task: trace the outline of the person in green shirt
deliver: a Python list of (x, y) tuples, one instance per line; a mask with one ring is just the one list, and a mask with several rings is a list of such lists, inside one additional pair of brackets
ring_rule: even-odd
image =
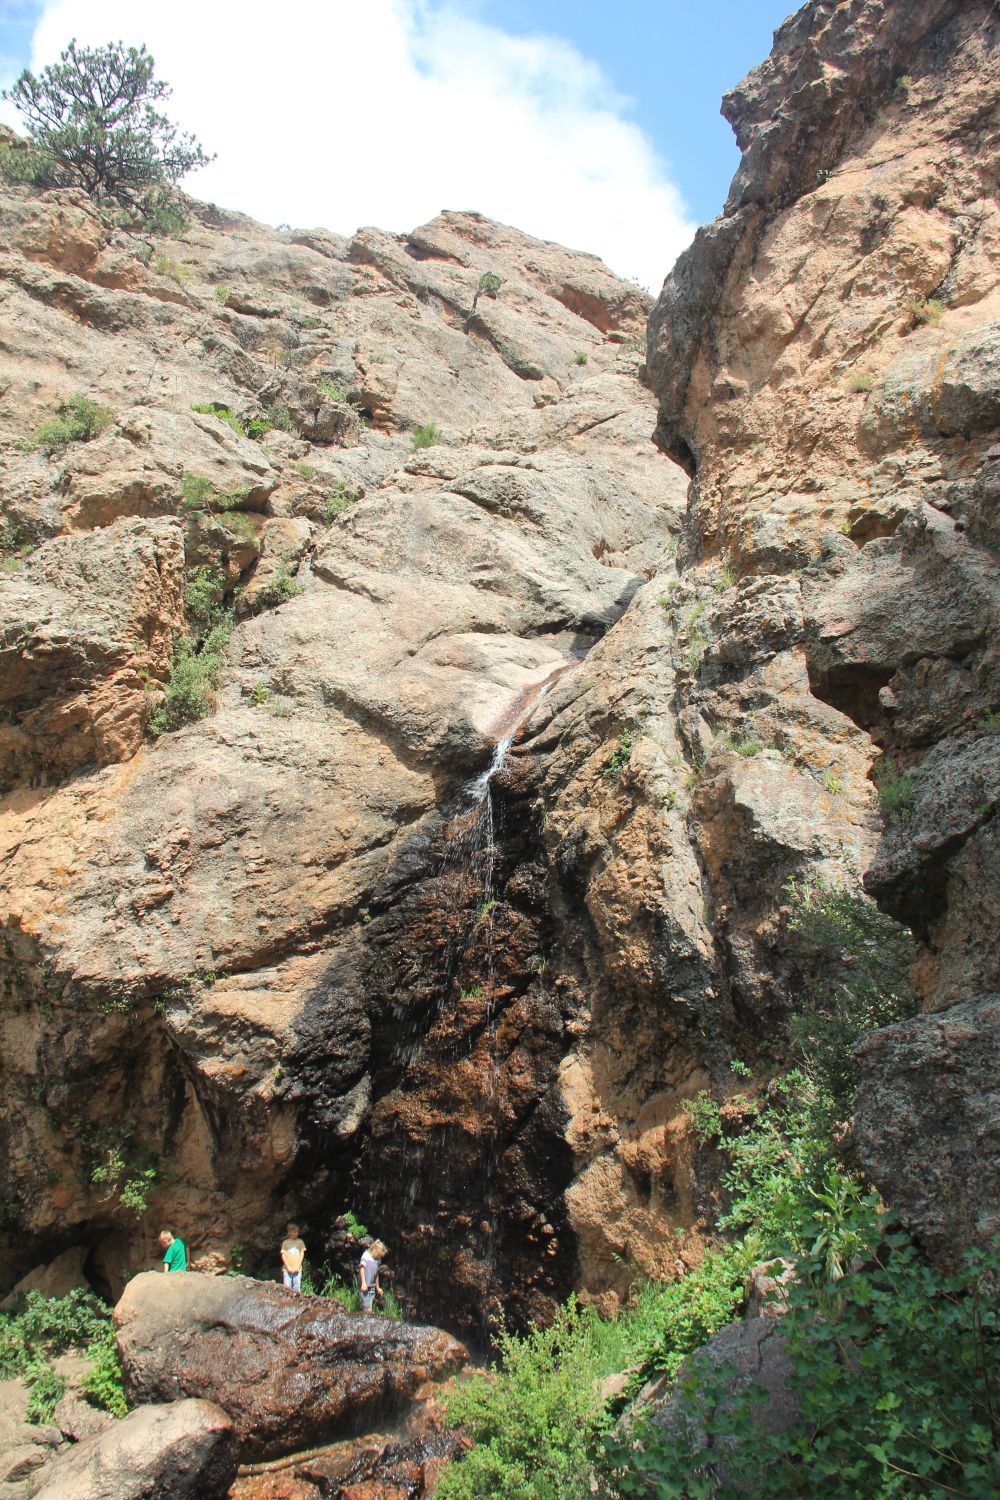
[(163, 1270), (167, 1273), (174, 1271), (185, 1271), (187, 1267), (187, 1253), (185, 1244), (169, 1230), (165, 1229), (159, 1234), (158, 1241), (163, 1251)]

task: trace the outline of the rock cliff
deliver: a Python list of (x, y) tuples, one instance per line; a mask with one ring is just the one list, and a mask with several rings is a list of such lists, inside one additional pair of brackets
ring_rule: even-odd
[(722, 217), (702, 231), (670, 277), (650, 321), (650, 373), (660, 400), (658, 440), (694, 475), (684, 549), (692, 581), (724, 566), (734, 577), (689, 702), (704, 721), (730, 720), (736, 700), (767, 676), (765, 713), (787, 715), (792, 678), (825, 726), (809, 771), (830, 767), (839, 804), (865, 789), (835, 743), (840, 736), (870, 760), (886, 818), (876, 847), (856, 840), (851, 862), (880, 904), (915, 930), (923, 1015), (875, 1034), (864, 1044), (854, 1137), (866, 1169), (929, 1247), (944, 1257), (1000, 1228), (997, 994), (1000, 973), (997, 805), (1000, 788), (997, 508), (1000, 481), (998, 339), (1000, 17), (994, 5), (933, 0), (806, 5), (777, 32), (773, 54), (724, 100), (744, 155)]
[[(719, 1187), (683, 1108), (702, 1087), (736, 1093), (741, 1069), (764, 1078), (812, 959), (788, 939), (789, 890), (812, 882), (867, 889), (917, 933), (923, 1015), (874, 1035), (863, 1050), (856, 1142), (875, 1179), (933, 1248), (984, 1236), (1000, 1212), (996, 1137), (998, 679), (997, 12), (987, 3), (812, 0), (777, 33), (773, 55), (725, 101), (745, 156), (724, 213), (679, 261), (650, 317), (648, 299), (595, 261), (465, 213), (446, 213), (410, 236), (271, 229), (198, 203), (181, 240), (152, 243), (110, 228), (78, 193), (6, 189), (0, 210), (4, 307), (2, 655), (3, 761), (2, 1242), (10, 1280), (71, 1244), (88, 1247), (90, 1274), (113, 1288), (151, 1256), (151, 1229), (177, 1220), (202, 1266), (263, 1263), (294, 1216), (321, 1258), (323, 1231), (349, 1205), (390, 1243), (399, 1285), (420, 1315), (473, 1335), (490, 1325), (498, 1298), (522, 1321), (576, 1285), (611, 1301), (638, 1269), (667, 1276), (692, 1258)], [(219, 657), (209, 714), (174, 729), (165, 709), (184, 669), (183, 632)], [(99, 404), (83, 440), (54, 441), (44, 424), (81, 395)]]

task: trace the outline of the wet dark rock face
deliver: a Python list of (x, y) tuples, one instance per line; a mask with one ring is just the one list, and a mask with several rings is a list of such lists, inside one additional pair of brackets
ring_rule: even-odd
[(421, 1385), (454, 1374), (468, 1359), (463, 1346), (440, 1330), (344, 1311), (337, 1303), (292, 1293), (245, 1277), (209, 1277), (187, 1272), (167, 1276), (150, 1272), (132, 1279), (116, 1309), (115, 1320), (128, 1397), (133, 1404), (176, 1400), (189, 1395), (216, 1402), (232, 1418), (244, 1457), (278, 1455), (388, 1422), (404, 1412)]
[[(460, 794), (429, 836), (417, 840), (364, 927), (364, 940), (310, 1008), (291, 1076), (308, 1093), (317, 1153), (342, 1122), (342, 1099), (358, 1075), (370, 1076), (370, 1114), (348, 1151), (327, 1160), (338, 1167), (335, 1190), (341, 1202), (349, 1195), (364, 1223), (388, 1243), (394, 1289), (409, 1309), (481, 1343), (496, 1329), (500, 1307), (515, 1326), (536, 1317), (571, 1288), (576, 1266), (562, 1198), (574, 1170), (557, 1083), (568, 1040), (559, 995), (544, 980), (551, 941), (547, 878), (522, 773), (515, 764), (502, 770), (487, 792), (491, 808)], [(320, 1109), (325, 1081), (331, 1092), (329, 1109)]]

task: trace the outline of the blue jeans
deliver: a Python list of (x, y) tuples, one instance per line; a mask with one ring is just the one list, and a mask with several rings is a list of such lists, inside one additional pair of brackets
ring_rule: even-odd
[(360, 1297), (362, 1309), (367, 1312), (372, 1311), (375, 1294), (374, 1287), (366, 1292), (360, 1292)]
[(301, 1290), (301, 1271), (297, 1272), (291, 1272), (283, 1267), (283, 1282), (285, 1286), (297, 1292)]

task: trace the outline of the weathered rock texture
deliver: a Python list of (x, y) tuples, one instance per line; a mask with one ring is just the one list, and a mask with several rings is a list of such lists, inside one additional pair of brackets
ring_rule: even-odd
[(454, 1374), (468, 1358), (463, 1346), (440, 1330), (346, 1311), (335, 1301), (303, 1296), (244, 1277), (212, 1277), (189, 1272), (165, 1275), (149, 1272), (132, 1279), (114, 1313), (128, 1399), (136, 1404), (196, 1397), (218, 1403), (233, 1420), (243, 1458), (284, 1454), (345, 1433), (366, 1430), (399, 1416), (422, 1385)]
[(220, 1408), (205, 1400), (185, 1399), (162, 1405), (148, 1405), (134, 1411), (100, 1435), (83, 1440), (45, 1466), (28, 1492), (35, 1500), (214, 1500), (225, 1495), (236, 1473), (238, 1446), (232, 1422)]
[[(8, 383), (0, 397), (8, 551), (36, 544), (2, 582), (5, 895), (0, 1127), (9, 1280), (72, 1243), (89, 1246), (88, 1273), (112, 1286), (149, 1258), (156, 1221), (177, 1220), (201, 1263), (272, 1266), (284, 1218), (302, 1221), (315, 1258), (330, 1223), (348, 1205), (390, 1243), (398, 1287), (421, 1315), (466, 1331), (488, 1326), (500, 1298), (516, 1320), (577, 1285), (609, 1299), (628, 1285), (633, 1268), (669, 1274), (695, 1254), (717, 1186), (683, 1105), (702, 1087), (735, 1092), (734, 1060), (761, 1071), (811, 961), (786, 940), (790, 881), (859, 886), (861, 878), (923, 945), (918, 978), (929, 1009), (977, 1006), (997, 987), (997, 316), (999, 314), (995, 7), (955, 0), (808, 4), (779, 33), (772, 58), (729, 98), (745, 158), (724, 215), (682, 257), (650, 321), (652, 399), (640, 376), (646, 301), (598, 263), (467, 214), (445, 214), (412, 235), (277, 232), (195, 204), (184, 239), (142, 253), (76, 193), (10, 191), (0, 210)], [(947, 1046), (953, 1098), (949, 1164), (984, 1150), (993, 1034), (977, 1020), (930, 1037), (902, 1031), (866, 1050), (858, 1146), (888, 1194), (929, 1237), (937, 1234), (909, 1187), (922, 1151), (944, 1148), (931, 1108), (915, 1135), (893, 1060), (937, 1089), (933, 1059)], [(201, 580), (240, 621), (226, 649), (212, 716), (158, 739), (142, 738), (168, 672), (167, 648)], [(102, 435), (49, 456), (22, 448), (38, 422), (76, 389), (108, 404), (116, 420)], [(978, 1235), (993, 1211), (972, 1210), (976, 1177), (949, 1165), (933, 1221)], [(894, 775), (903, 814), (887, 828), (868, 780), (874, 757)], [(141, 1233), (127, 1205), (153, 1162), (158, 1173)], [(506, 732), (516, 731), (507, 759), (472, 791)], [(415, 449), (412, 428), (436, 424), (442, 441)], [(497, 295), (479, 292), (486, 272), (503, 278)]]
[[(1000, 970), (997, 806), (1000, 801), (1000, 697), (998, 532), (1000, 391), (1000, 210), (995, 197), (1000, 158), (1000, 19), (995, 6), (958, 0), (849, 0), (837, 6), (808, 3), (776, 33), (774, 52), (724, 101), (744, 154), (724, 212), (680, 259), (651, 318), (650, 374), (660, 399), (658, 438), (695, 476), (685, 543), (691, 581), (723, 565), (737, 578), (689, 703), (703, 717), (713, 719), (747, 687), (746, 658), (787, 706), (783, 675), (801, 683), (802, 703), (878, 762), (875, 769), (896, 805), (871, 859), (867, 839), (857, 844), (853, 859), (879, 903), (912, 926), (922, 946), (915, 977), (929, 1015), (874, 1036), (859, 1052), (865, 1075), (856, 1124), (858, 1151), (886, 1196), (939, 1255), (995, 1233), (1000, 1216), (996, 1083), (1000, 1054), (994, 1002)], [(856, 775), (834, 759), (838, 803)], [(746, 633), (750, 607), (768, 619), (765, 635)]]

